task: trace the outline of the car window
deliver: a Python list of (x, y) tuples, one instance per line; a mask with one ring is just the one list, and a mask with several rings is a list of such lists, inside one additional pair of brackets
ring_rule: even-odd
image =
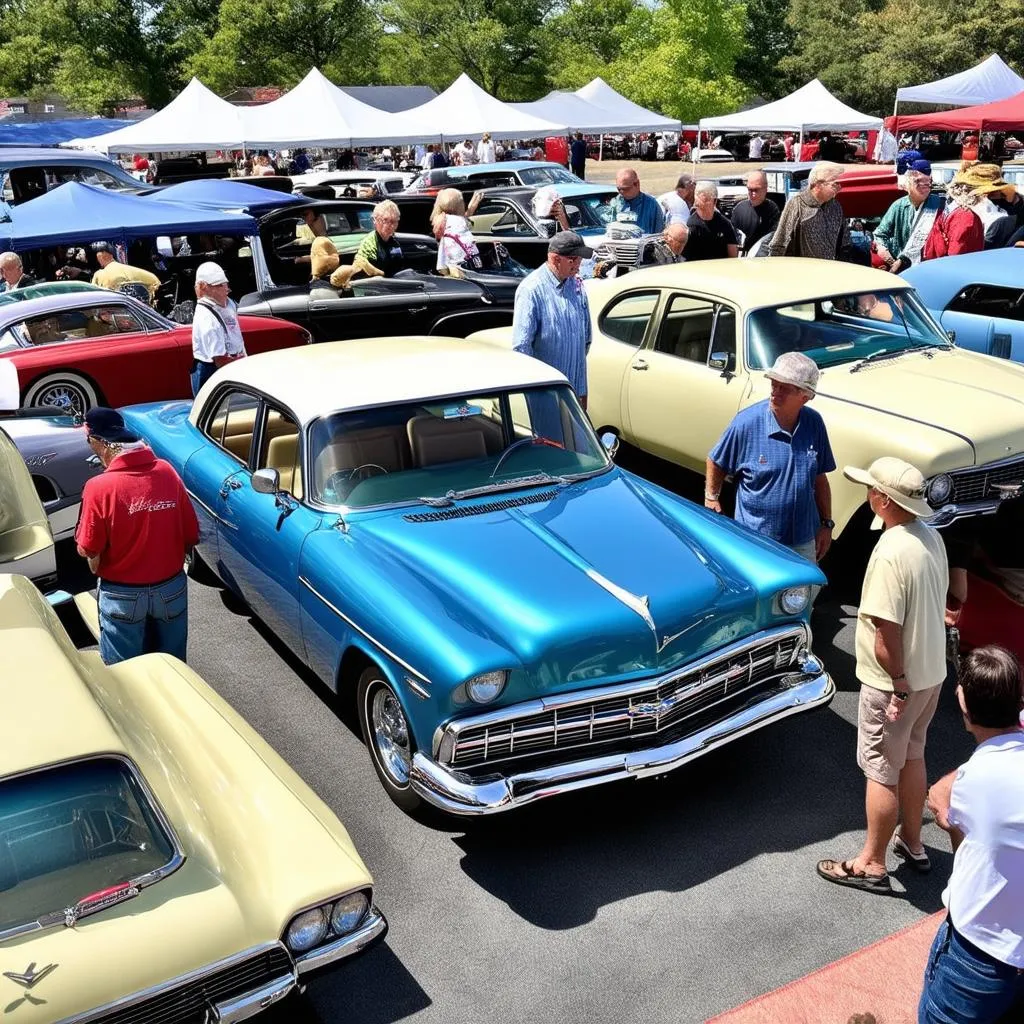
[(525, 185), (538, 185), (564, 183), (569, 184), (579, 184), (579, 179), (567, 170), (557, 166), (543, 166), (524, 169), (519, 172), (520, 181)]
[(133, 311), (121, 304), (104, 304), (29, 318), (24, 322), (30, 344), (37, 345), (89, 340), (107, 335), (119, 335), (145, 332), (145, 327)]
[(500, 236), (537, 236), (537, 230), (527, 219), (523, 213), (515, 207), (509, 204), (503, 204), (504, 209), (500, 217), (494, 220), (489, 233)]
[(124, 184), (112, 175), (102, 170), (86, 166), (60, 165), (51, 165), (43, 168), (46, 181), (47, 191), (70, 181), (74, 181), (111, 189), (125, 188)]
[(216, 444), (242, 463), (248, 465), (250, 458), (259, 400), (253, 395), (247, 392), (231, 389), (214, 398), (214, 407), (210, 415), (204, 432)]
[(660, 293), (656, 291), (630, 293), (619, 298), (606, 308), (599, 320), (599, 328), (603, 334), (618, 341), (637, 347), (642, 344), (650, 321), (657, 305)]
[(25, 336), (24, 331), (24, 326), (20, 324), (15, 324), (4, 330), (0, 335), (0, 352), (12, 351), (20, 348), (22, 344), (22, 340)]
[(962, 289), (947, 306), (947, 311), (1016, 320), (1024, 320), (1024, 290), (1020, 287), (1006, 287), (983, 284), (972, 284)]
[(570, 387), (565, 385), (476, 394), (458, 394), (442, 399), (333, 414), (315, 421), (308, 433), (313, 497), (327, 505), (346, 505), (354, 508), (413, 501), (422, 497), (443, 499), (450, 492), (492, 487), (531, 476), (569, 477), (604, 469), (610, 464)]
[(63, 925), (70, 910), (82, 916), (109, 903), (112, 889), (169, 869), (181, 860), (176, 844), (134, 771), (122, 759), (106, 757), (66, 764), (6, 779), (0, 785), (0, 937), (27, 926)]
[(661, 352), (692, 362), (705, 363), (708, 357), (715, 319), (716, 306), (710, 300), (683, 295), (675, 295), (671, 299), (660, 324), (654, 347), (655, 351)]
[(299, 499), (303, 497), (299, 425), (289, 414), (274, 408), (268, 408), (267, 416), (263, 427), (256, 469), (268, 468), (277, 470), (281, 489)]

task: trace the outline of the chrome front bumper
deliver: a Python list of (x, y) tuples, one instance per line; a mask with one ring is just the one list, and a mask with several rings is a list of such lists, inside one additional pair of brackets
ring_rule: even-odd
[(495, 774), (479, 779), (445, 768), (420, 752), (414, 755), (410, 781), (414, 791), (429, 804), (449, 814), (470, 816), (490, 814), (512, 809), (541, 799), (617, 780), (663, 774), (730, 742), (791, 715), (827, 705), (835, 694), (834, 683), (817, 660), (809, 655), (804, 664), (805, 669), (791, 686), (679, 740), (641, 750), (610, 754), (573, 761), (532, 771), (524, 771), (504, 776)]

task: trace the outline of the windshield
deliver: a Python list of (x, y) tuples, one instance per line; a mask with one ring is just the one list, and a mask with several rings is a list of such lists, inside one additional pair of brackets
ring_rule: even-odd
[(558, 183), (579, 184), (579, 179), (564, 168), (557, 166), (541, 166), (534, 168), (526, 168), (518, 172), (522, 184), (531, 186)]
[(603, 228), (615, 219), (614, 213), (608, 204), (615, 193), (604, 195), (571, 196), (563, 198), (563, 204), (569, 220), (570, 225), (573, 229), (584, 228)]
[(117, 758), (102, 758), (46, 769), (0, 782), (0, 934), (37, 922), (43, 925), (66, 922), (66, 908), (74, 908), (103, 892), (166, 867), (176, 858), (175, 846), (127, 764)]
[(314, 499), (324, 504), (359, 508), (414, 501), (421, 497), (442, 498), (449, 493), (500, 486), (525, 477), (562, 478), (599, 471), (610, 464), (569, 386), (565, 385), (524, 390), (457, 395), (444, 399), (335, 414), (315, 421), (309, 430)]
[(911, 290), (847, 294), (795, 304), (757, 310), (748, 316), (747, 360), (751, 369), (768, 369), (783, 352), (800, 351), (810, 357), (822, 368), (853, 362), (879, 354), (894, 354), (916, 348), (949, 345), (949, 339), (936, 326)]

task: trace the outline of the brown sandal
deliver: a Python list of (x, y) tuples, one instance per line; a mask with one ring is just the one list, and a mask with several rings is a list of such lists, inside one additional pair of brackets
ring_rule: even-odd
[(892, 890), (889, 874), (873, 875), (853, 870), (853, 860), (840, 862), (833, 860), (827, 859), (818, 862), (816, 869), (819, 876), (828, 881), (844, 886), (882, 894), (891, 894)]

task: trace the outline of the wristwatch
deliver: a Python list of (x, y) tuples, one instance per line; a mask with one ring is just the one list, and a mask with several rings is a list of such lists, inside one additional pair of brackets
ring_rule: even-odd
[(830, 530), (834, 530), (835, 526), (834, 520), (830, 518), (826, 519), (822, 519), (820, 524), (822, 528), (826, 528)]

